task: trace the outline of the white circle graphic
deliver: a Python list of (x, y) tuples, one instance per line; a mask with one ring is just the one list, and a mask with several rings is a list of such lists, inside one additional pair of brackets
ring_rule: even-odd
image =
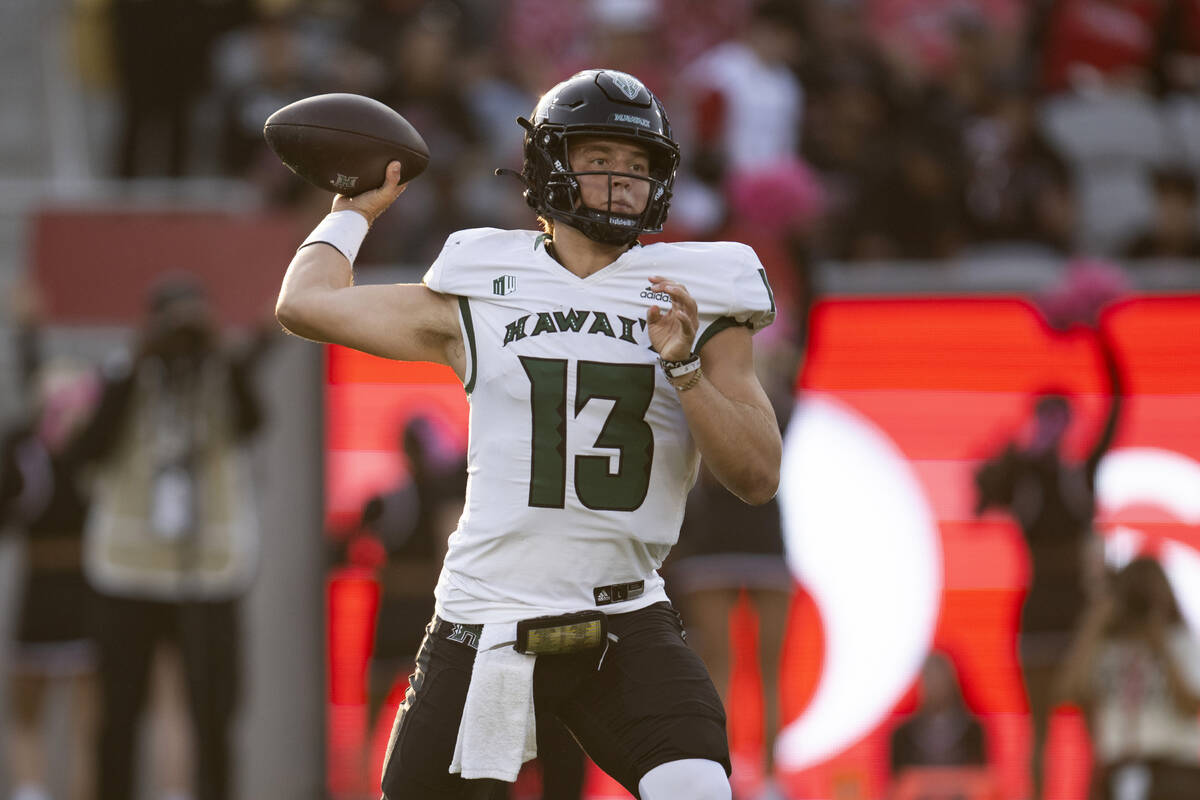
[(787, 769), (800, 769), (822, 762), (852, 744), (878, 725), (915, 679), (928, 652), (936, 624), (942, 591), (942, 556), (939, 529), (924, 492), (908, 461), (888, 436), (872, 422), (827, 394), (809, 393), (798, 404), (785, 437), (779, 497), (790, 566), (818, 607), (825, 631), (825, 660), (814, 696), (802, 715), (781, 732), (777, 741), (777, 761)]

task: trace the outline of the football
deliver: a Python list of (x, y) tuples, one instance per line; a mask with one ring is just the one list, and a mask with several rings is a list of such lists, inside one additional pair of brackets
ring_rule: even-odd
[(426, 168), (429, 160), (428, 148), (418, 131), (398, 113), (383, 103), (361, 95), (345, 93), (315, 95), (292, 103), (273, 113), (265, 122), (264, 135), (267, 143), (284, 164), (296, 174), (322, 189), (351, 196), (379, 187), (383, 182), (387, 164), (394, 159), (402, 163), (402, 183), (412, 180)]

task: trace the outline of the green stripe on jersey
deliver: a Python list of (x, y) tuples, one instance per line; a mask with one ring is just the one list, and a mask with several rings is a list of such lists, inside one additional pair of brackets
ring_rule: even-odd
[(714, 321), (711, 325), (702, 332), (695, 346), (694, 352), (699, 353), (707, 342), (715, 335), (728, 328), (741, 325), (733, 317), (727, 316), (723, 316)]
[(774, 295), (770, 285), (764, 268), (758, 268), (758, 272), (768, 294), (770, 305), (770, 310), (773, 314), (776, 310)]
[(477, 361), (477, 352), (472, 318), (468, 299), (461, 295), (458, 299), (460, 311), (466, 336), (470, 362), (467, 377), (464, 383), (464, 389), (468, 395), (473, 391), (478, 370)]

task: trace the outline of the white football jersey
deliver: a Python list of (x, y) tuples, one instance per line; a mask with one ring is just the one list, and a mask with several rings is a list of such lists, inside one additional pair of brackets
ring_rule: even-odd
[(733, 324), (761, 329), (774, 319), (774, 300), (761, 264), (751, 248), (735, 243), (666, 243), (633, 247), (604, 269), (581, 279), (546, 253), (544, 234), (522, 230), (474, 229), (453, 233), (423, 280), (431, 290), (457, 296), (466, 353), (465, 387), (470, 403), (467, 495), (463, 514), (452, 536), (436, 592), (438, 615), (449, 621), (469, 623), (507, 622), (535, 616), (594, 608), (621, 614), (667, 598), (657, 571), (678, 535), (688, 491), (696, 479), (699, 456), (675, 390), (668, 384), (650, 344), (646, 316), (651, 305), (668, 306), (669, 296), (650, 290), (650, 276), (661, 276), (684, 284), (699, 306), (698, 352), (711, 335)]

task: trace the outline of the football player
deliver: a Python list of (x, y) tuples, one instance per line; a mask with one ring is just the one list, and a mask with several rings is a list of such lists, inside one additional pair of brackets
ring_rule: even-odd
[(764, 270), (752, 249), (732, 242), (639, 244), (638, 236), (662, 230), (680, 154), (662, 104), (637, 78), (621, 72), (589, 69), (547, 91), (526, 121), (523, 180), (526, 200), (542, 219), (543, 231), (476, 229), (453, 233), (419, 285), (353, 286), (351, 264), (369, 225), (403, 192), (395, 161), (382, 188), (333, 202), (333, 211), (305, 241), (288, 267), (276, 308), (281, 324), (299, 336), (391, 358), (448, 364), (462, 381), (470, 403), (467, 498), (435, 591), (436, 611), (418, 655), (416, 670), (394, 726), (381, 785), (388, 800), (485, 797), (529, 758), (530, 705), (561, 720), (597, 764), (641, 800), (723, 800), (731, 796), (724, 708), (702, 663), (688, 646), (657, 571), (675, 541), (700, 457), (727, 488), (748, 503), (763, 504), (775, 495), (782, 451), (778, 423), (753, 369), (752, 334), (772, 322), (776, 306)]

